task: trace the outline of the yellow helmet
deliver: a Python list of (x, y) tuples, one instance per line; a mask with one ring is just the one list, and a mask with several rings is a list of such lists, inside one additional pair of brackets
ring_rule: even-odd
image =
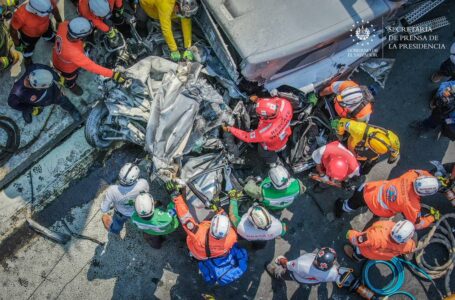
[(385, 154), (389, 152), (391, 148), (391, 142), (387, 134), (382, 132), (376, 131), (369, 135), (367, 141), (369, 148), (379, 155), (381, 155)]

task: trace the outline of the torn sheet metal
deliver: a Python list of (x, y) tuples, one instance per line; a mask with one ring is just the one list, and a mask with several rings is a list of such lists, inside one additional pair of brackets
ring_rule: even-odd
[(385, 88), (385, 84), (388, 77), (394, 65), (395, 59), (383, 58), (370, 58), (365, 62), (360, 64), (360, 68), (368, 74), (383, 88)]

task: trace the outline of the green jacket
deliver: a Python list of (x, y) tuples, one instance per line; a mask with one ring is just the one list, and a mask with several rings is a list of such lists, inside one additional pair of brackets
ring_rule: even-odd
[(162, 208), (156, 208), (150, 220), (145, 220), (139, 217), (139, 215), (135, 211), (131, 218), (133, 224), (143, 231), (148, 234), (157, 236), (160, 235), (166, 235), (171, 233), (177, 229), (179, 225), (178, 219), (176, 215), (174, 203), (170, 202), (167, 207), (167, 210), (163, 210)]
[(300, 180), (291, 177), (291, 183), (289, 187), (283, 190), (278, 190), (273, 186), (269, 177), (267, 177), (259, 185), (252, 180), (248, 181), (244, 188), (244, 192), (249, 196), (262, 202), (262, 203), (267, 209), (274, 210), (280, 210), (290, 206), (297, 197), (305, 192), (306, 188)]

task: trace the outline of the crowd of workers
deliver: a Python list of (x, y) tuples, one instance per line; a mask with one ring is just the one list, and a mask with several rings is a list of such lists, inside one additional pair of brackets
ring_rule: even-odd
[[(282, 163), (286, 158), (288, 140), (292, 133), (291, 123), (294, 109), (288, 99), (278, 97), (261, 98), (254, 99), (259, 122), (257, 129), (249, 132), (224, 124), (221, 130), (246, 143), (257, 143), (259, 153), (269, 167), (268, 177), (263, 180), (249, 178), (242, 190), (230, 190), (229, 195), (229, 212), (219, 209), (212, 219), (199, 222), (192, 216), (185, 200), (186, 194), (185, 187), (178, 179), (167, 182), (165, 186), (173, 200), (166, 206), (152, 197), (147, 180), (141, 179), (139, 167), (129, 162), (119, 171), (119, 184), (108, 187), (101, 209), (103, 213), (102, 220), (106, 230), (118, 235), (128, 220), (144, 232), (144, 237), (153, 248), (159, 249), (167, 236), (182, 226), (187, 236), (187, 245), (191, 256), (200, 262), (200, 269), (210, 273), (216, 264), (209, 265), (216, 259), (229, 259), (237, 262), (228, 266), (234, 277), (240, 277), (245, 270), (247, 255), (237, 244), (239, 239), (249, 241), (255, 249), (263, 248), (268, 241), (287, 234), (287, 225), (274, 215), (290, 205), (305, 192), (306, 188), (299, 179), (293, 177)], [(396, 256), (412, 253), (416, 246), (414, 231), (425, 228), (440, 218), (439, 210), (432, 208), (426, 215), (421, 208), (421, 198), (433, 195), (441, 190), (441, 181), (426, 170), (410, 170), (395, 179), (364, 182), (365, 177), (383, 156), (387, 156), (387, 163), (392, 164), (400, 157), (400, 144), (398, 136), (392, 131), (369, 123), (374, 105), (374, 96), (368, 87), (347, 80), (334, 82), (319, 92), (319, 97), (330, 97), (338, 117), (332, 120), (331, 125), (339, 140), (331, 142), (313, 152), (312, 157), (316, 165), (314, 172), (322, 183), (335, 182), (341, 187), (354, 187), (352, 196), (348, 199), (337, 199), (334, 213), (338, 217), (366, 205), (375, 216), (389, 218), (402, 213), (404, 221), (379, 220), (362, 232), (350, 230), (346, 234), (347, 242), (344, 251), (353, 260), (389, 260)], [(63, 21), (55, 0), (28, 0), (13, 10), (10, 25), (2, 24), (0, 57), (1, 67), (5, 69), (19, 61), (22, 54), (26, 70), (13, 86), (7, 104), (21, 112), (26, 123), (32, 122), (32, 116), (39, 114), (44, 106), (58, 104), (76, 120), (81, 120), (81, 115), (62, 91), (63, 85), (76, 95), (83, 95), (83, 88), (76, 84), (80, 68), (121, 83), (125, 80), (121, 72), (103, 67), (88, 58), (84, 52), (84, 41), (92, 35), (94, 30), (100, 30), (111, 40), (118, 34), (115, 24), (121, 21), (123, 14), (123, 0), (79, 0), (78, 9), (79, 17)], [(139, 29), (146, 30), (147, 17), (158, 19), (173, 61), (192, 60), (191, 43), (191, 18), (199, 8), (195, 0), (141, 0), (131, 5), (137, 14)], [(278, 278), (288, 278), (303, 284), (334, 281), (339, 280), (336, 250), (329, 247), (323, 247), (316, 252), (306, 254), (294, 260), (279, 256), (267, 266), (267, 272)], [(424, 120), (410, 124), (419, 131), (445, 125), (444, 121), (453, 115), (455, 108), (455, 81), (444, 81), (433, 98), (431, 116)], [(41, 37), (54, 44), (52, 52), (52, 67), (33, 63), (33, 55), (36, 44)], [(434, 83), (455, 75), (455, 43), (451, 49), (451, 56), (432, 77)], [(184, 40), (184, 52), (179, 51), (172, 32), (172, 21), (180, 17)], [(239, 200), (247, 195), (254, 203), (244, 215), (239, 215)], [(2, 7), (17, 6), (14, 0), (7, 0)], [(455, 180), (455, 168), (451, 170), (450, 180)], [(51, 20), (51, 14), (56, 22), (57, 32)]]

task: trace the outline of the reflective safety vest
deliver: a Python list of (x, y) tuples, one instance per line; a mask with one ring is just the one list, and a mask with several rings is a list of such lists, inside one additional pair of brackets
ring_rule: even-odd
[(265, 207), (271, 210), (278, 210), (283, 209), (291, 205), (297, 196), (301, 195), (301, 187), (299, 182), (296, 178), (291, 178), (291, 184), (286, 189), (280, 190), (276, 189), (273, 185), (269, 176), (261, 183), (263, 202), (262, 202)]

